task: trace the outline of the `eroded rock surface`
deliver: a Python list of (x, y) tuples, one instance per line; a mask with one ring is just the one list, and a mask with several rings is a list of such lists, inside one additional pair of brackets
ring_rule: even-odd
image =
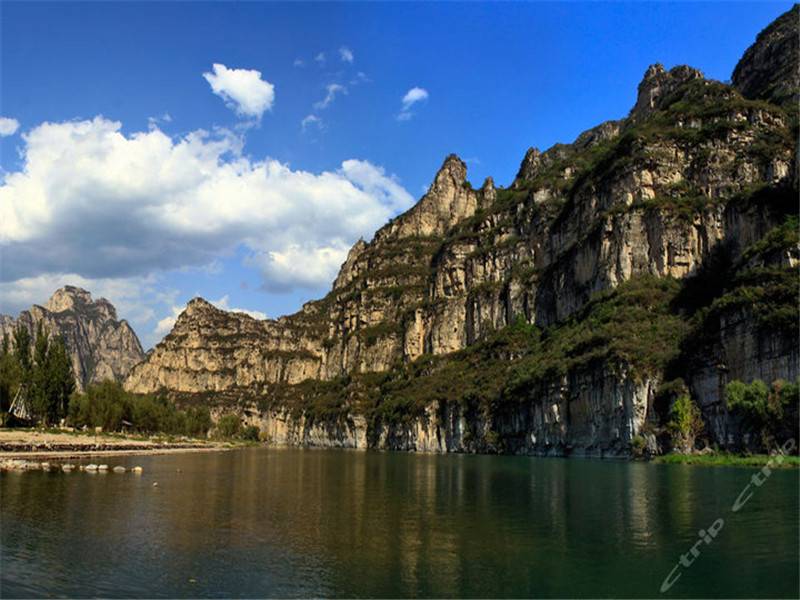
[(16, 319), (5, 315), (0, 316), (0, 336), (7, 335), (12, 341), (14, 329), (20, 324), (26, 327), (34, 339), (40, 322), (50, 334), (62, 336), (70, 355), (78, 389), (83, 390), (88, 384), (108, 379), (121, 381), (127, 376), (133, 366), (145, 357), (138, 338), (127, 321), (118, 319), (115, 307), (105, 297), (94, 300), (88, 291), (72, 286), (65, 286), (54, 293), (45, 306), (35, 305), (20, 314)]
[[(763, 32), (736, 68), (733, 86), (710, 80), (693, 67), (651, 65), (639, 86), (637, 100), (626, 120), (604, 122), (567, 144), (527, 152), (511, 185), (503, 189), (489, 179), (477, 190), (468, 182), (466, 164), (454, 155), (447, 157), (427, 192), (414, 207), (379, 230), (371, 241), (355, 243), (326, 298), (306, 304), (300, 312), (277, 320), (257, 321), (243, 315), (220, 311), (199, 298), (191, 302), (170, 333), (125, 381), (128, 390), (144, 393), (165, 390), (178, 399), (192, 397), (236, 407), (276, 439), (285, 443), (446, 451), (501, 449), (513, 452), (623, 454), (654, 414), (654, 396), (666, 373), (655, 368), (643, 373), (596, 364), (574, 368), (516, 399), (515, 411), (490, 414), (476, 410), (480, 397), (458, 406), (437, 399), (418, 415), (393, 423), (373, 420), (348, 378), (375, 373), (395, 373), (404, 365), (465, 350), (522, 321), (543, 333), (578, 318), (593, 297), (640, 278), (688, 280), (724, 249), (729, 262), (737, 264), (797, 207), (796, 142), (790, 110), (780, 104), (797, 90), (797, 7)], [(797, 345), (762, 327), (744, 312), (724, 327), (720, 338), (704, 341), (712, 359), (739, 364), (729, 377), (796, 377)], [(685, 368), (693, 390), (712, 423), (719, 412), (719, 386), (712, 390), (710, 367)], [(307, 381), (341, 383), (336, 401), (328, 391), (304, 392)], [(725, 414), (711, 427), (716, 438), (725, 439)], [(319, 414), (333, 414), (326, 402), (335, 404), (337, 418), (320, 419)], [(729, 356), (735, 346), (742, 348), (735, 359)]]

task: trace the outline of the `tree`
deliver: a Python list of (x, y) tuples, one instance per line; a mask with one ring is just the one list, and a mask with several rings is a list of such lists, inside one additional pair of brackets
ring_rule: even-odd
[(217, 425), (217, 433), (220, 438), (233, 438), (238, 436), (241, 432), (242, 427), (240, 418), (235, 414), (227, 414), (219, 418)]
[(34, 415), (44, 424), (55, 424), (67, 414), (69, 397), (75, 389), (75, 380), (69, 355), (62, 337), (58, 335), (52, 338), (41, 320), (37, 325), (37, 329), (32, 358), (28, 372), (27, 380), (29, 384), (28, 396)]
[(10, 348), (10, 341), (8, 335), (4, 333), (0, 353), (0, 413), (8, 413), (16, 393), (22, 380), (22, 372), (17, 358)]
[(68, 408), (69, 399), (76, 387), (74, 374), (71, 360), (62, 337), (58, 335), (49, 346), (46, 362), (48, 405), (48, 418), (55, 422), (66, 416)]
[(19, 323), (13, 333), (14, 341), (14, 355), (24, 375), (27, 375), (31, 366), (30, 355), (31, 335), (27, 328)]
[(49, 411), (48, 401), (47, 358), (49, 343), (48, 333), (40, 320), (37, 325), (35, 341), (34, 341), (32, 362), (30, 368), (28, 397), (34, 414), (39, 420), (46, 423)]
[(798, 407), (800, 395), (800, 385), (780, 380), (774, 381), (770, 389), (763, 380), (755, 380), (748, 384), (735, 379), (726, 386), (725, 397), (728, 408), (731, 413), (740, 417), (745, 430), (754, 435), (763, 449), (767, 449), (788, 439), (797, 438), (798, 422)]
[(691, 452), (694, 447), (696, 437), (703, 431), (703, 422), (699, 408), (688, 394), (681, 394), (673, 403), (670, 409), (670, 420), (667, 426), (672, 435), (673, 446), (681, 452)]

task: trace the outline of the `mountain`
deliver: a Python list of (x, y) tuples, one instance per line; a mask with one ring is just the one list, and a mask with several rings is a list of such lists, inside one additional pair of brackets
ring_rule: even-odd
[(13, 340), (13, 330), (20, 324), (26, 327), (34, 338), (39, 322), (52, 334), (62, 335), (71, 357), (78, 390), (83, 390), (88, 384), (108, 379), (122, 381), (134, 365), (144, 358), (142, 347), (135, 333), (125, 320), (118, 320), (115, 307), (105, 298), (94, 300), (88, 291), (72, 286), (65, 286), (55, 292), (44, 307), (36, 305), (20, 313), (17, 319), (0, 314), (0, 336), (6, 335)]
[(656, 449), (677, 390), (686, 389), (701, 409), (710, 442), (726, 447), (742, 434), (721, 397), (727, 381), (793, 379), (798, 376), (797, 105), (785, 100), (797, 92), (798, 54), (796, 50), (798, 6), (761, 34), (736, 67), (732, 86), (708, 79), (692, 67), (651, 65), (639, 86), (637, 101), (626, 119), (606, 122), (580, 135), (573, 143), (528, 150), (510, 187), (497, 187), (490, 177), (477, 189), (468, 182), (466, 164), (454, 155), (447, 157), (429, 189), (415, 206), (351, 248), (329, 294), (287, 317), (265, 321), (219, 310), (200, 298), (191, 301), (168, 336), (129, 374), (124, 387), (138, 393), (166, 392), (179, 403), (205, 402), (218, 412), (234, 409), (282, 443), (440, 451), (498, 451), (538, 454), (626, 454), (637, 436)]

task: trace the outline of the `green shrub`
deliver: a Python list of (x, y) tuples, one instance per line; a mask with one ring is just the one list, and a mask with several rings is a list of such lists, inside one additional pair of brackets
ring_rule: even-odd
[(643, 436), (639, 435), (634, 435), (631, 441), (631, 452), (634, 457), (639, 458), (643, 457), (645, 453), (647, 446), (646, 440)]
[(769, 450), (774, 446), (792, 438), (798, 439), (798, 406), (800, 402), (800, 385), (780, 380), (774, 381), (770, 389), (764, 381), (756, 379), (749, 384), (736, 380), (729, 382), (725, 390), (725, 398), (728, 408), (732, 414), (740, 416), (745, 429), (755, 435), (761, 448)]
[(703, 431), (703, 422), (699, 408), (688, 394), (682, 394), (674, 401), (670, 410), (670, 420), (667, 426), (672, 436), (673, 447), (682, 452), (691, 452), (694, 447), (696, 437)]
[(242, 431), (241, 436), (243, 440), (252, 441), (259, 441), (260, 437), (260, 428), (254, 425), (250, 425), (245, 427)]
[(501, 440), (500, 436), (498, 432), (493, 430), (488, 430), (484, 437), (486, 444), (492, 448), (496, 448), (500, 445)]
[(242, 428), (240, 417), (235, 414), (226, 414), (221, 417), (217, 423), (217, 436), (224, 439), (231, 439), (237, 437), (241, 434)]

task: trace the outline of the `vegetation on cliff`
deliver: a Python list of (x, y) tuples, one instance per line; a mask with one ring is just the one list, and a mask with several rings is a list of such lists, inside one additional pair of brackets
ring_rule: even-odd
[[(770, 49), (796, 46), (797, 21), (781, 17), (781, 26), (762, 36), (739, 63), (735, 85), (709, 80), (692, 67), (652, 65), (640, 83), (636, 103), (627, 118), (603, 123), (568, 144), (557, 144), (545, 152), (529, 149), (511, 186), (496, 188), (490, 178), (478, 189), (466, 181), (466, 163), (449, 155), (420, 203), (351, 249), (329, 295), (278, 321), (256, 322), (217, 311), (194, 300), (170, 334), (125, 382), (130, 390), (237, 407), (241, 412), (288, 415), (294, 426), (340, 431), (366, 421), (370, 442), (393, 448), (394, 439), (414, 438), (418, 426), (460, 439), (452, 448), (475, 450), (570, 453), (575, 447), (619, 454), (633, 448), (644, 454), (675, 447), (690, 450), (699, 443), (741, 444), (743, 416), (727, 404), (723, 386), (734, 380), (795, 378), (797, 369), (798, 279), (796, 108), (759, 88), (760, 81), (794, 94), (797, 53), (776, 55)], [(782, 62), (776, 79), (765, 57)]]

